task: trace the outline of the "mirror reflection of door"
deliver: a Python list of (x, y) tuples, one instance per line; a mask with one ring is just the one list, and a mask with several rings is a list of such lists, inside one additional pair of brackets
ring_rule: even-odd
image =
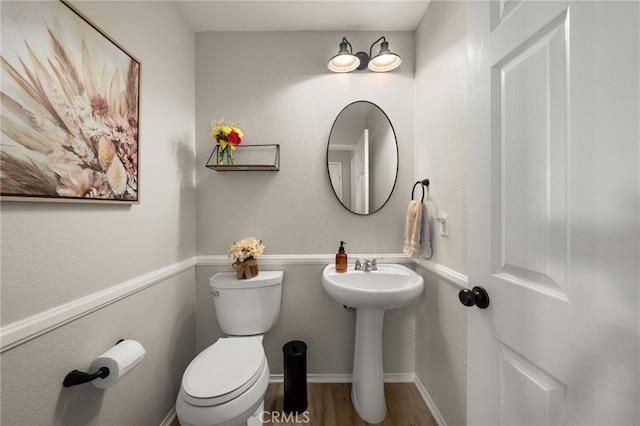
[(342, 200), (342, 186), (343, 188), (342, 179), (343, 179), (342, 172), (342, 162), (328, 162), (329, 170), (329, 174), (333, 189), (338, 198)]
[(360, 139), (356, 145), (353, 152), (351, 172), (352, 176), (352, 182), (351, 193), (352, 197), (351, 210), (356, 213), (361, 214), (369, 214), (369, 144), (368, 129), (365, 128)]
[[(330, 180), (336, 196), (343, 206), (354, 213), (364, 215), (376, 212), (387, 202), (394, 188), (397, 175), (398, 159), (397, 144), (394, 130), (386, 114), (376, 105), (366, 101), (359, 101), (350, 104), (341, 111), (335, 121), (330, 134), (327, 152), (327, 162)], [(341, 172), (340, 178), (337, 177), (337, 164), (340, 164)]]

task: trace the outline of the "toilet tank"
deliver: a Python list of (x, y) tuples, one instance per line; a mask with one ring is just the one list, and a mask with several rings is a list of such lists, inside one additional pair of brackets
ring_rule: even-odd
[(249, 279), (237, 279), (235, 273), (220, 273), (213, 275), (210, 279), (216, 314), (220, 328), (226, 335), (239, 336), (262, 334), (271, 329), (278, 320), (281, 302), (281, 293), (284, 271), (260, 271), (256, 277)]

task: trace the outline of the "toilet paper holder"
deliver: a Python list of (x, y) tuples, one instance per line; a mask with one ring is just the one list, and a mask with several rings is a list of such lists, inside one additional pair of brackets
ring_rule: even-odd
[[(69, 387), (74, 386), (90, 382), (96, 379), (101, 378), (103, 379), (109, 376), (110, 372), (109, 368), (105, 367), (101, 367), (98, 371), (92, 374), (84, 372), (77, 370), (73, 370), (66, 375), (63, 381), (63, 387)], [(116, 342), (116, 345), (125, 340), (121, 339)]]
[(68, 373), (65, 377), (63, 384), (64, 387), (69, 387), (81, 384), (90, 382), (98, 378), (106, 378), (110, 374), (110, 370), (106, 367), (101, 367), (97, 372), (92, 374), (84, 372), (78, 370), (74, 370)]

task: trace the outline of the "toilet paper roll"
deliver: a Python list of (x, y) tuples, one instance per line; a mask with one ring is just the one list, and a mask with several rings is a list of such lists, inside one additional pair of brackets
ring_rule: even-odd
[(124, 340), (119, 343), (95, 359), (91, 364), (90, 371), (96, 371), (103, 367), (109, 368), (109, 375), (103, 379), (99, 378), (92, 381), (93, 385), (99, 388), (104, 389), (111, 387), (142, 361), (145, 351), (142, 345), (138, 342), (134, 340)]

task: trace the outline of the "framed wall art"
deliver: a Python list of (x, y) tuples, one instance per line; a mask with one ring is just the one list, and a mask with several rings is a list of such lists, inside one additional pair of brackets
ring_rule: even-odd
[(138, 171), (140, 62), (65, 1), (3, 2), (1, 9), (1, 104), (0, 183), (2, 200), (73, 202), (139, 203)]

